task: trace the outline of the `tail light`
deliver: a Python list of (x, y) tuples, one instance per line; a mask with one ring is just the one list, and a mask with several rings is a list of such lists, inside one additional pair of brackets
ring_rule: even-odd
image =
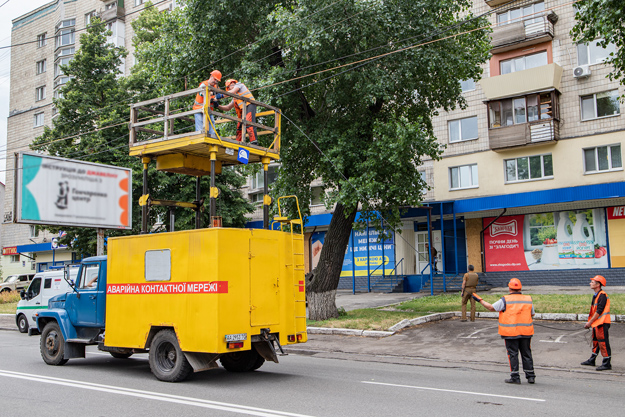
[(295, 336), (296, 335), (288, 335), (287, 340), (292, 343), (294, 343), (296, 339)]
[(243, 348), (244, 342), (230, 342), (226, 344), (229, 349)]
[(303, 340), (303, 335), (301, 334), (297, 334), (297, 341), (300, 342)]

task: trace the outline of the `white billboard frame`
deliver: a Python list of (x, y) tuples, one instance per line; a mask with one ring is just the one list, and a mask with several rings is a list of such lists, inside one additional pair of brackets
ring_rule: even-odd
[[(15, 154), (14, 196), (14, 209), (13, 222), (15, 223), (125, 230), (132, 230), (132, 169), (46, 155), (33, 152), (23, 151)], [(41, 162), (37, 167), (32, 178), (24, 185), (24, 156), (31, 158), (40, 158)], [(74, 207), (67, 212), (56, 215), (50, 212), (56, 210), (50, 206), (55, 205), (59, 211), (68, 209), (71, 201), (75, 201), (70, 205), (80, 207), (91, 206), (93, 211), (81, 211), (80, 214), (92, 213), (91, 216), (72, 214), (78, 208)], [(42, 207), (44, 215), (40, 216), (39, 203), (48, 200)], [(126, 206), (122, 207), (120, 202), (126, 195)], [(122, 188), (123, 179), (127, 179), (126, 190)], [(40, 192), (35, 196), (31, 189), (36, 189)], [(36, 211), (37, 216), (33, 216), (33, 203)], [(27, 171), (35, 169), (33, 164), (31, 168), (27, 166)], [(58, 194), (53, 199), (49, 196), (53, 194)], [(109, 197), (111, 189), (115, 195)], [(31, 213), (25, 215), (24, 209)], [(23, 201), (26, 194), (27, 204)], [(125, 217), (127, 224), (122, 224)], [(45, 190), (41, 196), (42, 186)], [(79, 194), (75, 198), (72, 194)], [(117, 212), (121, 213), (118, 217)]]

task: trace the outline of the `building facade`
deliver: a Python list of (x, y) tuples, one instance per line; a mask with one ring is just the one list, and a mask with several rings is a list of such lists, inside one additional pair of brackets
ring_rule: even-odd
[[(60, 89), (69, 79), (59, 67), (68, 64), (80, 46), (79, 39), (95, 15), (106, 22), (107, 27), (112, 33), (108, 40), (117, 46), (124, 46), (130, 53), (119, 69), (128, 76), (133, 60), (132, 38), (134, 34), (131, 23), (145, 7), (145, 0), (55, 0), (12, 20), (10, 94), (10, 111), (7, 130), (6, 197), (3, 205), (4, 213), (1, 233), (3, 237), (2, 276), (34, 270), (41, 271), (51, 266), (72, 262), (76, 255), (62, 247), (57, 246), (55, 237), (46, 232), (38, 232), (33, 225), (14, 223), (14, 180), (15, 152), (29, 151), (29, 144), (44, 131), (44, 126), (51, 126), (55, 115), (53, 99), (60, 97)], [(173, 7), (176, 0), (153, 2), (161, 11)]]

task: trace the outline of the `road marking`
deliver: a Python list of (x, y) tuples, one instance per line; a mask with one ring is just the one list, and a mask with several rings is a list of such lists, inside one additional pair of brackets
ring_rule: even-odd
[(553, 343), (569, 343), (560, 340), (565, 336), (571, 336), (579, 334), (586, 332), (586, 329), (584, 329), (577, 332), (567, 334), (563, 334), (559, 336), (554, 340), (539, 340), (540, 342)]
[(455, 390), (426, 387), (415, 386), (396, 384), (386, 383), (367, 381), (360, 381), (363, 383), (369, 384), (389, 386), (422, 390), (433, 391), (456, 393), (483, 396), (503, 398), (531, 401), (541, 402), (545, 402), (547, 400), (533, 398), (502, 395), (485, 393)]
[(490, 326), (476, 331), (472, 333), (468, 336), (460, 337), (458, 338), (476, 339), (478, 339), (478, 337), (472, 337), (476, 334), (482, 331), (498, 327), (499, 326)]
[(243, 414), (264, 417), (312, 417), (306, 415), (234, 404), (189, 397), (146, 391), (80, 381), (45, 376), (5, 370), (0, 370), (0, 376), (50, 384), (65, 386), (115, 394), (179, 404)]

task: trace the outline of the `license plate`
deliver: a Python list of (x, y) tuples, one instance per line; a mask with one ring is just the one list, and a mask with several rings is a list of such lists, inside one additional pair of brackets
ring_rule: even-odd
[(232, 342), (243, 341), (247, 339), (247, 334), (245, 333), (242, 333), (238, 334), (231, 334), (225, 335), (225, 338), (226, 342)]

